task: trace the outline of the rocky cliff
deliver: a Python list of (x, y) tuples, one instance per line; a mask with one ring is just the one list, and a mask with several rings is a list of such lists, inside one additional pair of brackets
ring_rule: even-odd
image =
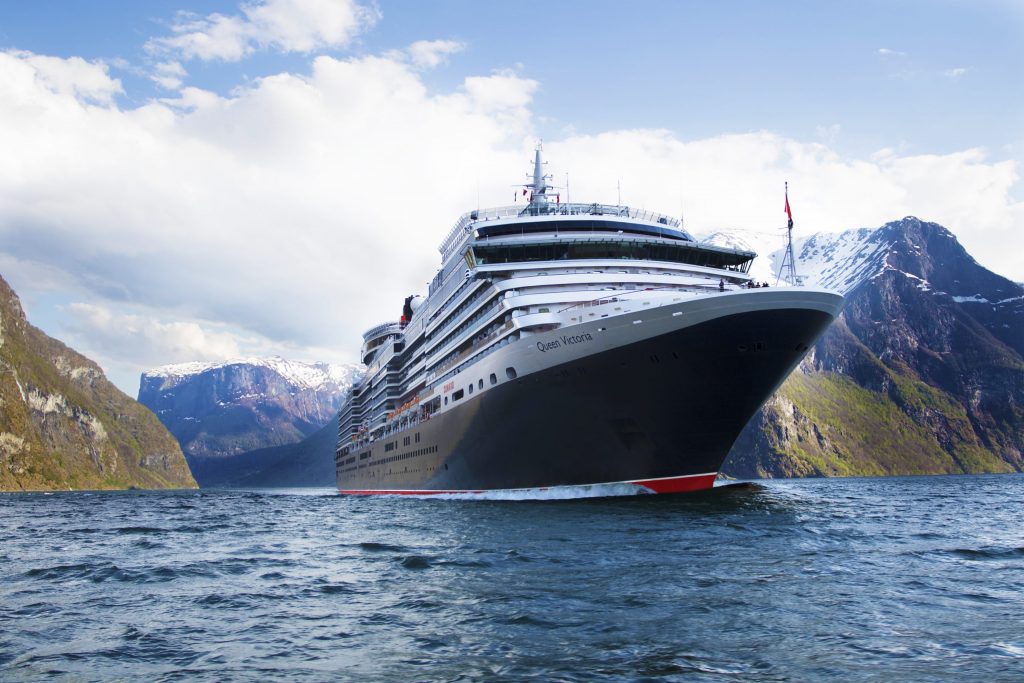
[(1024, 287), (990, 272), (975, 262), (947, 229), (910, 217), (875, 230), (857, 230), (835, 235), (817, 235), (798, 244), (802, 269), (809, 281), (844, 290), (847, 300), (844, 312), (800, 366), (746, 428), (732, 450), (724, 471), (738, 477), (821, 476), (1022, 471), (1024, 460)]
[(101, 369), (93, 362), (29, 324), (14, 290), (0, 277), (0, 490), (104, 489), (115, 488), (179, 488), (196, 486), (177, 442), (150, 411), (120, 391), (106, 379)]
[(143, 373), (138, 400), (152, 409), (179, 440), (197, 480), (204, 486), (217, 486), (253, 468), (247, 457), (250, 452), (297, 443), (333, 420), (347, 391), (360, 368), (353, 365), (308, 364), (275, 357), (237, 360), (215, 363), (189, 363), (165, 366)]

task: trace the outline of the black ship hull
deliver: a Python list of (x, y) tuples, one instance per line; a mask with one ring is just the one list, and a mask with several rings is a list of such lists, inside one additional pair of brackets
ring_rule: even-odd
[(811, 307), (742, 312), (720, 317), (546, 368), (496, 386), (455, 408), (364, 446), (338, 452), (338, 490), (352, 494), (477, 492), (499, 489), (532, 489), (565, 486), (629, 483), (659, 494), (709, 488), (741, 429), (799, 362), (836, 314)]

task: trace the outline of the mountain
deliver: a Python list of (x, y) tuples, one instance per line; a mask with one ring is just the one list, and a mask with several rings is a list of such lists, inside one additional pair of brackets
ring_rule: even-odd
[(29, 324), (17, 295), (0, 277), (0, 490), (43, 490), (141, 488), (194, 488), (196, 484), (176, 440), (150, 411), (120, 391), (108, 381), (97, 364)]
[[(1022, 471), (1024, 461), (1024, 287), (982, 268), (943, 226), (908, 217), (876, 229), (851, 230), (836, 235), (818, 234), (795, 243), (799, 273), (809, 283), (837, 288), (847, 296), (845, 310), (799, 367), (745, 428), (730, 454), (723, 471), (738, 477), (862, 475)], [(778, 264), (781, 249), (766, 260)]]
[(202, 486), (221, 485), (238, 471), (248, 471), (248, 453), (262, 449), (297, 443), (334, 419), (347, 390), (362, 369), (354, 365), (329, 365), (325, 363), (305, 363), (275, 357), (242, 359), (215, 363), (188, 363), (164, 366), (145, 372), (140, 381), (139, 401), (151, 408), (180, 442), (195, 476)]
[(250, 451), (234, 457), (219, 459), (209, 463), (205, 472), (205, 486), (245, 488), (335, 486), (334, 454), (338, 438), (337, 416), (300, 442)]

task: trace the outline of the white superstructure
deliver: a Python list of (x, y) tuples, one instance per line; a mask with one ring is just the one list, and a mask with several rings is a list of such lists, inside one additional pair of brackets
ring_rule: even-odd
[[(469, 212), (461, 217), (441, 245), (442, 263), (425, 298), (409, 297), (402, 320), (380, 324), (364, 333), (361, 357), (368, 370), (342, 411), (339, 435), (339, 468), (361, 447), (460, 406), (474, 395), (570, 358), (611, 348), (680, 324), (680, 317), (699, 323), (702, 310), (749, 306), (750, 265), (755, 253), (698, 243), (674, 218), (625, 206), (561, 202), (561, 196), (551, 196), (538, 145), (535, 155), (532, 181), (523, 186), (525, 205)], [(702, 299), (717, 299), (715, 306), (690, 306)], [(780, 303), (800, 294), (794, 291), (779, 299)], [(772, 305), (762, 298), (758, 306)]]

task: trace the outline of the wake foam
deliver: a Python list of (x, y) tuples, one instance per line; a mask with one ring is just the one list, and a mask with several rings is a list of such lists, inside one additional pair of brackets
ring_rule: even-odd
[(493, 491), (423, 494), (407, 494), (403, 497), (437, 499), (448, 500), (534, 501), (549, 500), (564, 500), (592, 498), (630, 496), (652, 494), (651, 490), (638, 484), (622, 483), (610, 483), (606, 484), (557, 486), (540, 488), (492, 490)]

